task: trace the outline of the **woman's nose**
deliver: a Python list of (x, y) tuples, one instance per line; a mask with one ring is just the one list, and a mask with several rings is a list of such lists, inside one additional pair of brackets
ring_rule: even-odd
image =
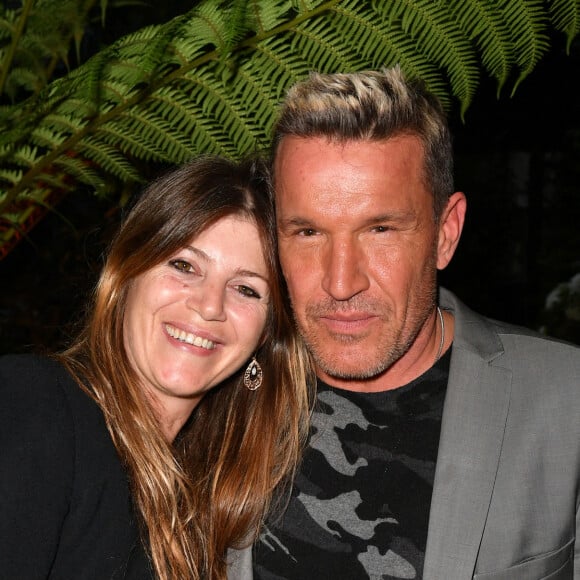
[(226, 319), (225, 310), (225, 288), (219, 286), (214, 284), (204, 283), (200, 287), (196, 288), (188, 298), (186, 302), (187, 306), (199, 313), (202, 318), (207, 321), (222, 321)]

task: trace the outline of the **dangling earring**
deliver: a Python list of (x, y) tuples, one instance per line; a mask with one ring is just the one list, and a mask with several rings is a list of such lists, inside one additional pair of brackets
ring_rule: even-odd
[(263, 373), (261, 367), (254, 356), (248, 365), (244, 373), (243, 381), (245, 386), (252, 391), (256, 390), (260, 387), (262, 383)]

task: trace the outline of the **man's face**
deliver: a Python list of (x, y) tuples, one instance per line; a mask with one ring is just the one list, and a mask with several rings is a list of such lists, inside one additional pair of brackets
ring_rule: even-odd
[(314, 357), (320, 378), (334, 385), (378, 379), (394, 362), (407, 358), (408, 366), (421, 357), (426, 347), (427, 321), (434, 321), (439, 230), (434, 219), (432, 195), (424, 180), (424, 155), (420, 140), (413, 136), (400, 136), (379, 142), (364, 141), (332, 142), (324, 138), (285, 137), (279, 146), (274, 169), (277, 200), (277, 216), (281, 262), (289, 288), (294, 312), (300, 329)]

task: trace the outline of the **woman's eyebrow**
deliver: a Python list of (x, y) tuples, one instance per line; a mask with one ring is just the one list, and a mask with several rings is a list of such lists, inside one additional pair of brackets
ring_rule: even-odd
[[(269, 279), (267, 275), (264, 275), (254, 271), (243, 268), (238, 268), (234, 271), (237, 276), (247, 277), (258, 278), (269, 284)], [(204, 251), (191, 245), (188, 245), (184, 247), (203, 260), (207, 262), (214, 262), (213, 258)]]

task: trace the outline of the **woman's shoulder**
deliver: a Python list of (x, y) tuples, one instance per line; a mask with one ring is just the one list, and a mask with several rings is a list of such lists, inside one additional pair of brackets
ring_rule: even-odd
[(12, 387), (19, 388), (25, 385), (30, 385), (32, 389), (36, 385), (46, 385), (55, 384), (58, 382), (72, 383), (72, 379), (60, 362), (47, 356), (43, 356), (34, 354), (8, 354), (0, 356), (0, 387), (7, 389)]
[(7, 397), (22, 398), (32, 397), (53, 398), (62, 395), (63, 388), (69, 387), (74, 382), (62, 365), (56, 360), (43, 356), (31, 354), (0, 355), (0, 392), (3, 398)]
[[(138, 532), (131, 506), (127, 476), (105, 424), (104, 417), (95, 401), (81, 389), (58, 360), (31, 355), (0, 356), (0, 478), (2, 482), (0, 530), (0, 561), (9, 567), (8, 577), (112, 578), (113, 571), (127, 561), (132, 547), (138, 540)], [(36, 546), (34, 554), (30, 554), (30, 545)]]
[(50, 461), (51, 454), (59, 454), (59, 461), (70, 464), (85, 474), (96, 466), (115, 472), (117, 479), (124, 476), (101, 409), (92, 397), (83, 390), (59, 361), (48, 357), (33, 355), (0, 355), (0, 439), (4, 445), (19, 449), (24, 444), (31, 453), (44, 456)]
[(20, 422), (35, 423), (40, 426), (57, 420), (66, 423), (79, 421), (77, 415), (81, 414), (83, 418), (93, 416), (98, 420), (101, 414), (96, 404), (79, 386), (60, 362), (49, 357), (32, 354), (1, 355), (0, 358), (0, 414), (0, 418), (20, 418)]

